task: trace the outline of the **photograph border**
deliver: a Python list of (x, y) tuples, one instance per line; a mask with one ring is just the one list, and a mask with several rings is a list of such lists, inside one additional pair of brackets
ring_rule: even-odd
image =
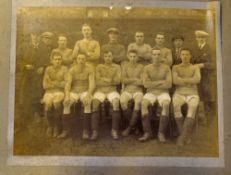
[[(15, 89), (16, 47), (16, 15), (17, 17), (16, 8), (19, 7), (31, 7), (46, 6), (60, 6), (64, 5), (63, 1), (46, 1), (39, 1), (39, 2), (24, 0), (19, 1), (13, 1), (12, 6), (11, 48), (10, 63), (10, 88), (9, 104), (10, 108), (9, 107), (8, 129), (8, 156), (7, 163), (8, 165), (47, 166), (57, 166), (61, 165), (71, 166), (75, 165), (84, 166), (152, 166), (191, 167), (224, 167), (224, 135), (223, 102), (222, 58), (221, 55), (221, 42), (220, 19), (220, 2), (189, 2), (175, 1), (177, 2), (169, 1), (145, 1), (132, 4), (135, 7), (151, 7), (172, 8), (205, 9), (216, 8), (216, 33), (217, 73), (217, 77), (218, 107), (219, 149), (219, 158), (195, 157), (111, 157), (79, 156), (13, 156), (13, 150), (14, 106)], [(75, 1), (65, 1), (65, 6), (65, 7), (72, 6), (103, 7), (109, 7), (111, 2), (105, 1), (98, 3)], [(114, 6), (121, 6), (125, 5), (124, 3), (115, 1)]]

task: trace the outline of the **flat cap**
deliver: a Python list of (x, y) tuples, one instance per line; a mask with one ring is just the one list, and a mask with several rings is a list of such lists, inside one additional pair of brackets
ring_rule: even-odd
[(52, 38), (53, 37), (53, 33), (49, 32), (43, 32), (41, 35), (41, 37), (48, 38)]
[(173, 37), (172, 40), (173, 41), (177, 40), (175, 39), (180, 39), (184, 41), (184, 37), (181, 35), (177, 35)]
[(112, 33), (119, 34), (119, 30), (116, 28), (112, 27), (108, 29), (107, 30), (108, 35), (110, 33)]
[(209, 33), (206, 32), (202, 30), (196, 30), (195, 32), (195, 36), (198, 37), (209, 37)]

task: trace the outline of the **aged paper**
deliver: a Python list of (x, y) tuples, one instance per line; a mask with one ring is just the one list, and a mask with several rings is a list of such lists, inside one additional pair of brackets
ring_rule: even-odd
[[(13, 14), (12, 29), (11, 56), (10, 101), (9, 103), (12, 107), (9, 113), (9, 128), (8, 143), (9, 149), (8, 164), (13, 165), (73, 165), (96, 166), (151, 166), (216, 167), (220, 167), (224, 166), (223, 123), (223, 115), (222, 92), (221, 90), (216, 93), (216, 89), (222, 89), (222, 78), (217, 79), (216, 77), (221, 77), (221, 57), (219, 9), (219, 3), (216, 2), (210, 3), (169, 2), (168, 4), (164, 3), (136, 4), (125, 4), (126, 8), (120, 6), (113, 3), (98, 5), (100, 4), (88, 5), (71, 3), (67, 6), (63, 4), (46, 4), (22, 2), (13, 2)], [(114, 141), (110, 136), (110, 132), (109, 125), (102, 125), (102, 129), (100, 137), (97, 142), (85, 142), (81, 140), (81, 120), (76, 119), (73, 132), (73, 136), (66, 139), (47, 138), (44, 132), (46, 125), (35, 121), (34, 114), (32, 118), (23, 118), (22, 110), (25, 108), (25, 102), (21, 102), (37, 92), (24, 90), (22, 84), (24, 65), (24, 58), (20, 59), (20, 55), (25, 55), (26, 51), (24, 45), (34, 35), (41, 37), (50, 37), (49, 31), (53, 33), (53, 48), (57, 47), (57, 37), (61, 34), (68, 36), (68, 47), (73, 49), (76, 41), (82, 38), (81, 28), (84, 23), (88, 23), (91, 27), (93, 32), (93, 38), (100, 43), (100, 47), (108, 42), (107, 30), (111, 27), (117, 27), (120, 31), (119, 41), (125, 46), (126, 50), (128, 45), (134, 42), (134, 34), (140, 31), (144, 33), (146, 43), (153, 47), (155, 46), (155, 34), (161, 31), (166, 35), (165, 46), (172, 49), (172, 39), (177, 36), (183, 35), (185, 47), (193, 49), (196, 42), (195, 35), (195, 31), (203, 31), (209, 34), (208, 42), (211, 49), (211, 54), (214, 60), (215, 68), (214, 78), (208, 84), (213, 94), (215, 105), (203, 112), (207, 118), (206, 123), (198, 123), (195, 129), (191, 144), (182, 148), (176, 147), (176, 138), (172, 137), (168, 137), (168, 143), (161, 145), (155, 137), (149, 141), (144, 143), (139, 143), (136, 138), (132, 136), (128, 139), (121, 139)], [(39, 47), (35, 41), (34, 48)], [(27, 128), (21, 129), (22, 126)]]

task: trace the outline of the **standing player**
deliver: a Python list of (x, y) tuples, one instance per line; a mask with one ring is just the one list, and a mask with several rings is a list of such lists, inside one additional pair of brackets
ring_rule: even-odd
[(99, 64), (96, 68), (96, 91), (94, 94), (93, 101), (93, 105), (92, 124), (93, 134), (91, 138), (91, 140), (96, 140), (98, 137), (98, 133), (99, 107), (100, 103), (102, 103), (107, 99), (111, 104), (113, 108), (112, 115), (112, 127), (111, 134), (113, 138), (114, 139), (118, 139), (118, 134), (120, 118), (119, 103), (120, 96), (118, 92), (117, 91), (117, 87), (120, 83), (121, 75), (121, 70), (119, 65), (115, 64), (112, 62), (113, 58), (112, 54), (109, 50), (108, 52), (103, 53), (103, 55), (105, 63), (103, 64)]
[[(138, 56), (137, 55), (137, 51), (135, 50), (129, 50), (128, 52), (128, 56), (129, 62), (124, 65), (122, 71), (122, 82), (124, 86), (123, 91), (120, 98), (120, 102), (123, 113), (127, 118), (128, 122), (129, 120), (129, 124), (128, 126), (122, 133), (123, 136), (128, 136), (132, 129), (136, 124), (138, 119), (141, 108), (141, 103), (143, 95), (142, 78), (143, 65), (137, 63)], [(128, 107), (128, 102), (133, 99), (134, 101), (134, 108), (132, 114), (129, 114)]]
[(61, 53), (57, 51), (53, 51), (51, 54), (51, 61), (52, 65), (47, 67), (45, 71), (43, 82), (43, 87), (45, 91), (42, 101), (44, 103), (45, 113), (48, 123), (47, 134), (50, 138), (52, 136), (56, 138), (61, 130), (61, 126), (62, 106), (62, 102), (64, 98), (64, 96), (65, 76), (67, 72), (67, 68), (64, 66), (62, 66), (62, 55)]
[(172, 84), (172, 78), (171, 71), (168, 65), (161, 63), (161, 50), (155, 48), (153, 49), (152, 50), (152, 57), (153, 63), (149, 65), (145, 66), (143, 76), (143, 83), (145, 88), (147, 88), (147, 92), (144, 96), (142, 102), (142, 106), (141, 110), (142, 116), (142, 122), (143, 126), (144, 134), (143, 136), (139, 138), (139, 141), (145, 141), (149, 139), (151, 135), (150, 116), (149, 118), (148, 109), (149, 105), (152, 105), (157, 101), (162, 110), (160, 119), (159, 124), (158, 138), (160, 142), (166, 142), (165, 135), (166, 130), (168, 123), (169, 111), (169, 107), (171, 100), (170, 96), (169, 95), (169, 89), (171, 88)]
[(171, 66), (173, 62), (172, 57), (172, 53), (170, 49), (165, 47), (164, 45), (165, 39), (165, 35), (162, 33), (160, 32), (156, 34), (155, 41), (156, 45), (154, 47), (159, 49), (161, 50), (162, 58), (161, 62), (162, 62), (168, 65), (169, 66)]
[(73, 63), (72, 50), (73, 49), (67, 48), (67, 40), (66, 36), (62, 35), (61, 34), (58, 38), (58, 48), (54, 49), (55, 50), (56, 50), (62, 53), (62, 55), (63, 59), (62, 64), (68, 67), (71, 67), (69, 66)]
[[(201, 77), (199, 68), (195, 65), (192, 65), (190, 62), (191, 56), (192, 58), (190, 51), (187, 49), (182, 49), (181, 52), (181, 57), (182, 63), (178, 65), (173, 66), (172, 72), (173, 76), (173, 82), (176, 86), (176, 90), (173, 96), (173, 102), (175, 118), (180, 135), (177, 140), (177, 145), (182, 146), (189, 140), (190, 134), (195, 120), (195, 116), (199, 102), (199, 98), (198, 93), (197, 86), (200, 82)], [(181, 108), (183, 104), (185, 104), (186, 103), (188, 107), (187, 114), (187, 115), (184, 121), (183, 116), (181, 112)]]
[(180, 64), (181, 62), (180, 54), (182, 47), (183, 49), (184, 41), (184, 37), (179, 35), (175, 36), (172, 38), (172, 40), (173, 46), (172, 51), (173, 65)]
[(92, 36), (92, 31), (91, 27), (87, 24), (84, 24), (82, 27), (82, 33), (84, 38), (82, 40), (78, 40), (75, 45), (74, 47), (73, 54), (74, 59), (78, 54), (79, 53), (84, 53), (86, 56), (86, 62), (91, 64), (92, 65), (97, 66), (95, 65), (99, 62), (100, 54), (100, 47), (99, 42), (93, 39)]
[(129, 50), (137, 50), (138, 59), (138, 63), (140, 63), (144, 65), (148, 65), (147, 64), (151, 63), (151, 46), (148, 44), (144, 43), (144, 33), (139, 31), (135, 33), (135, 42), (130, 44), (129, 43), (128, 50), (129, 53)]
[(82, 138), (85, 139), (89, 139), (91, 112), (91, 108), (92, 94), (94, 90), (95, 86), (95, 81), (94, 76), (95, 78), (93, 67), (87, 64), (86, 63), (86, 56), (83, 54), (78, 53), (76, 60), (76, 64), (73, 65), (69, 70), (67, 74), (67, 82), (65, 86), (64, 112), (63, 110), (64, 115), (63, 120), (63, 131), (61, 135), (59, 135), (59, 138), (63, 138), (67, 136), (68, 134), (68, 129), (69, 121), (68, 114), (70, 114), (70, 110), (71, 106), (80, 100), (82, 103), (84, 107), (83, 133)]
[(109, 38), (109, 42), (107, 44), (103, 45), (101, 51), (102, 49), (102, 53), (106, 52), (104, 51), (108, 51), (112, 52), (113, 56), (113, 62), (119, 64), (121, 64), (125, 59), (125, 47), (122, 45), (118, 43), (119, 30), (116, 28), (109, 28), (107, 31), (108, 36)]

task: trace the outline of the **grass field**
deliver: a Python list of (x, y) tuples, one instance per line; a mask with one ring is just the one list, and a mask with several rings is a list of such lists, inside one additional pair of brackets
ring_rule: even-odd
[(164, 144), (159, 143), (155, 136), (150, 141), (143, 143), (137, 141), (138, 136), (134, 134), (129, 137), (125, 138), (120, 137), (120, 140), (113, 140), (110, 135), (110, 120), (100, 124), (100, 137), (98, 141), (94, 142), (87, 141), (83, 141), (81, 138), (82, 131), (81, 126), (81, 122), (82, 122), (80, 118), (74, 118), (72, 122), (72, 135), (68, 138), (65, 139), (49, 138), (45, 135), (45, 128), (43, 123), (37, 123), (32, 119), (25, 128), (15, 133), (14, 138), (14, 155), (70, 155), (101, 156), (191, 156), (214, 157), (218, 156), (218, 147), (217, 124), (216, 120), (210, 121), (209, 125), (203, 126), (201, 124), (197, 130), (194, 129), (193, 136), (192, 135), (193, 142), (189, 145), (180, 148), (175, 145), (176, 140), (174, 137), (168, 138), (168, 142)]

